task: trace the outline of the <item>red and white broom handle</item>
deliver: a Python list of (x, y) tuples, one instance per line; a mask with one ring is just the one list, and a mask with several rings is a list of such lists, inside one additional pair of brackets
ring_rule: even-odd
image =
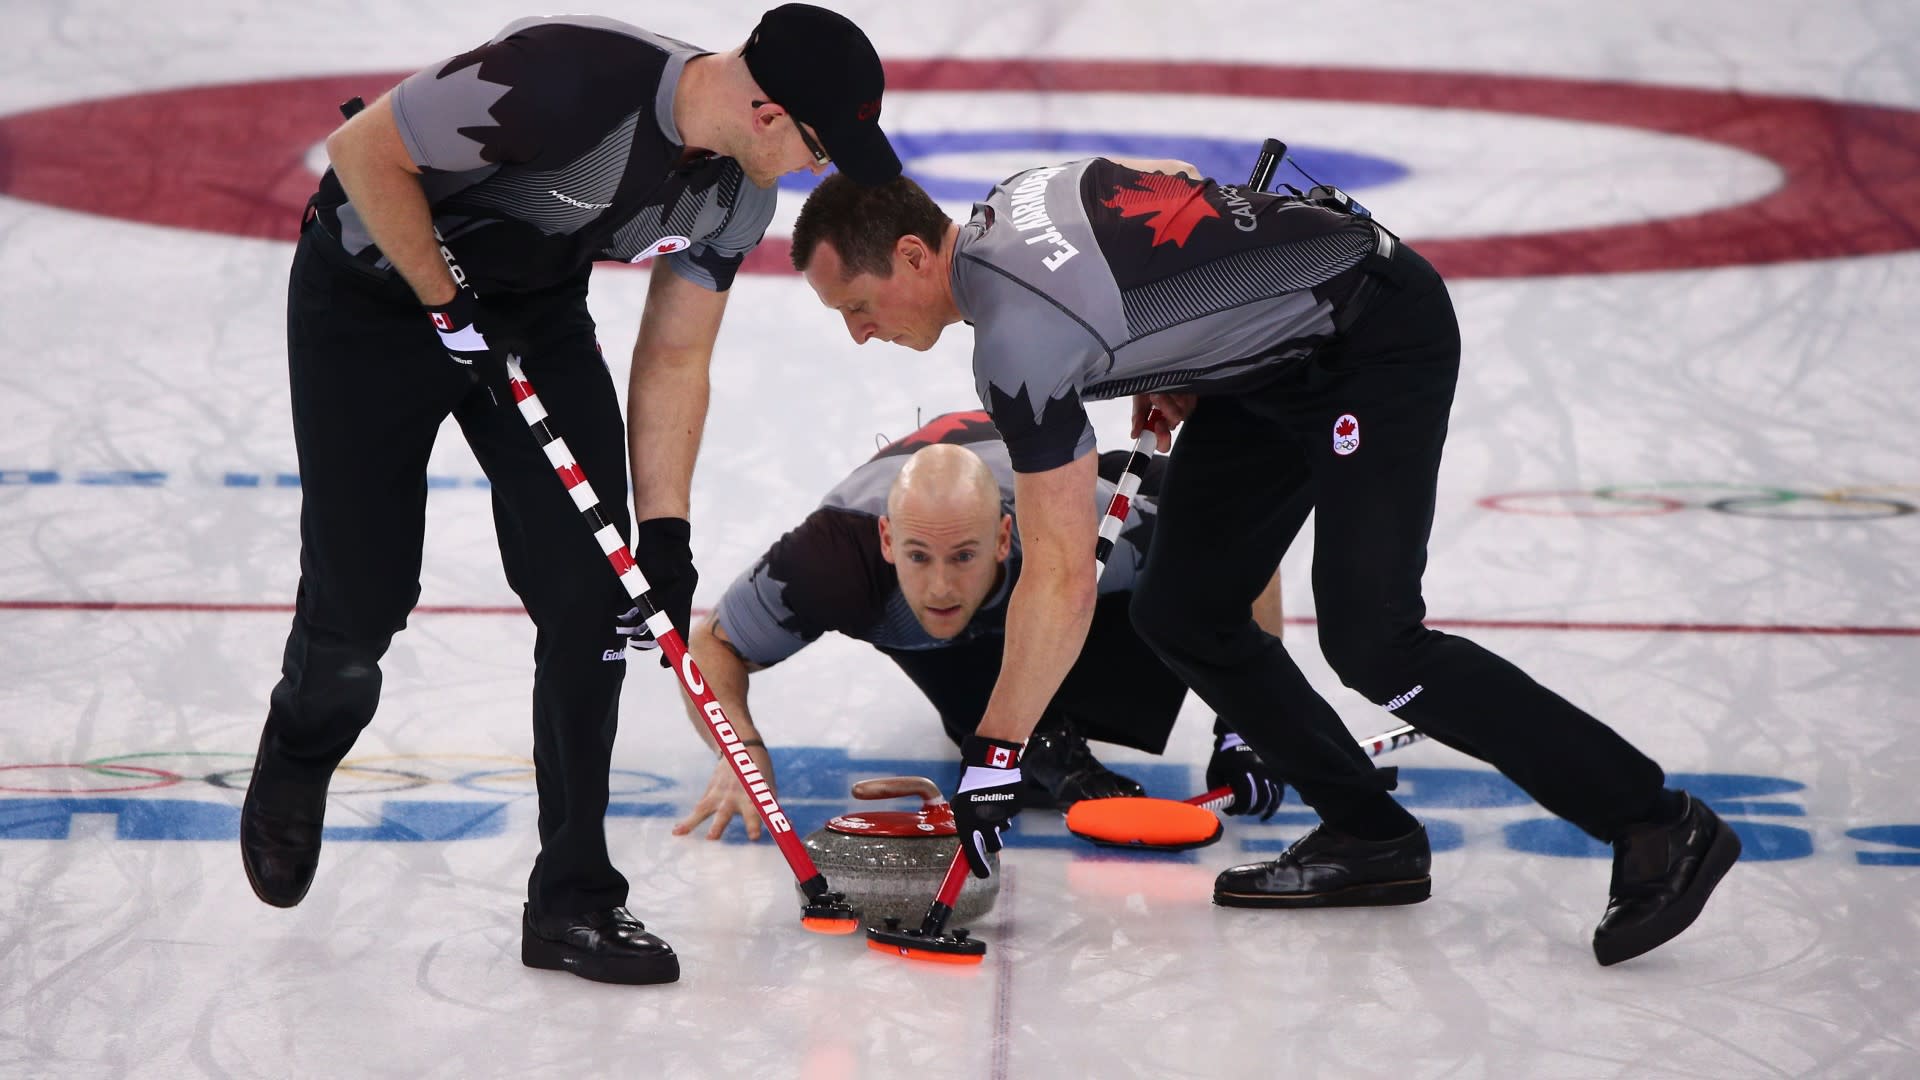
[(600, 507), (599, 499), (567, 444), (548, 422), (548, 415), (517, 356), (509, 356), (506, 363), (510, 387), (520, 412), (578, 508), (594, 530), (595, 537), (626, 590), (642, 612), (646, 624), (719, 745), (722, 757), (729, 763), (809, 899), (827, 892), (827, 883), (794, 833), (793, 824), (780, 806), (769, 783), (754, 764), (718, 700), (708, 688), (694, 660), (669, 616), (652, 601), (649, 585), (619, 533)]
[[(922, 932), (930, 936), (940, 933), (950, 916), (970, 872), (963, 847), (957, 849), (934, 899), (922, 922)], [(967, 841), (962, 837), (963, 844)]]
[[(1411, 725), (1403, 725), (1359, 742), (1360, 749), (1370, 757), (1375, 757), (1426, 738), (1426, 734), (1417, 730)], [(1231, 803), (1234, 796), (1233, 789), (1229, 787), (1220, 787), (1182, 801), (1210, 810), (1219, 810)]]
[(1143, 423), (1143, 429), (1126, 461), (1099, 527), (1095, 550), (1096, 578), (1102, 576), (1132, 503), (1140, 488), (1157, 439), (1154, 425), (1162, 419), (1158, 409), (1150, 409)]

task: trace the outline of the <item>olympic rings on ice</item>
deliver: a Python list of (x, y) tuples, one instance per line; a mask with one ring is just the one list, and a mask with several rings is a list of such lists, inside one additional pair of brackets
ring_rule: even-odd
[[(252, 753), (181, 750), (131, 753), (99, 757), (87, 761), (0, 764), (0, 793), (51, 795), (120, 794), (163, 789), (196, 782), (225, 790), (244, 791), (252, 771)], [(335, 769), (329, 791), (336, 796), (393, 794), (443, 784), (494, 795), (518, 796), (535, 794), (533, 760), (509, 755), (457, 754), (403, 754), (349, 758)], [(634, 797), (667, 791), (677, 786), (671, 778), (654, 773), (618, 768), (611, 770), (614, 797)]]
[(1694, 508), (1740, 517), (1804, 521), (1866, 521), (1906, 516), (1920, 511), (1920, 506), (1894, 495), (1920, 492), (1920, 488), (1902, 485), (1864, 485), (1809, 492), (1779, 487), (1700, 482), (1662, 482), (1645, 484), (1601, 486), (1588, 491), (1549, 491), (1500, 493), (1481, 497), (1475, 504), (1497, 512), (1537, 516), (1578, 517), (1629, 517), (1666, 515)]
[[(132, 778), (148, 778), (142, 783), (95, 787), (56, 787), (22, 786), (12, 782), (0, 783), (0, 792), (35, 794), (94, 794), (121, 793), (159, 789), (171, 786), (185, 779), (178, 774), (162, 769), (137, 766), (122, 766), (118, 776)], [(38, 763), (26, 764), (0, 765), (0, 773), (17, 773), (35, 770), (77, 770), (90, 773), (91, 769), (87, 763)], [(0, 777), (11, 782), (13, 777)]]

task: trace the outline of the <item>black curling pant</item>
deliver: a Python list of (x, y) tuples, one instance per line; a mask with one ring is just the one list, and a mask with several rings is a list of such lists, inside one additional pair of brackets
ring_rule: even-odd
[[(300, 583), (280, 681), (272, 692), (264, 740), (283, 774), (297, 781), (328, 777), (374, 714), (382, 681), (378, 662), (419, 598), (428, 457), (443, 419), (453, 415), (492, 485), (493, 516), (506, 575), (537, 626), (532, 705), (541, 848), (529, 880), (529, 900), (537, 914), (567, 915), (626, 903), (627, 881), (611, 864), (603, 828), (626, 644), (612, 629), (629, 602), (596, 541), (512, 402), (496, 402), (447, 357), (416, 299), (403, 285), (378, 282), (347, 266), (309, 231), (296, 248), (289, 293), (288, 336), (294, 427), (302, 484)], [(487, 301), (526, 336), (526, 373), (623, 536), (629, 536), (624, 425), (588, 311), (585, 272), (559, 288)]]
[[(1312, 509), (1315, 519), (1313, 586), (1321, 649), (1342, 682), (1439, 741), (1494, 765), (1549, 810), (1608, 842), (1627, 825), (1650, 817), (1664, 781), (1662, 769), (1610, 729), (1503, 660), (1466, 639), (1425, 628), (1421, 589), (1441, 454), (1461, 355), (1457, 323), (1445, 286), (1424, 259), (1402, 246), (1371, 303), (1348, 333), (1255, 391), (1200, 398), (1172, 452), (1153, 542), (1132, 609), (1135, 624), (1171, 668), (1238, 731), (1324, 819), (1337, 826), (1392, 783), (1359, 749), (1333, 709), (1314, 691), (1280, 642), (1250, 621), (1248, 608)], [(1358, 439), (1349, 453), (1336, 453), (1336, 436)]]

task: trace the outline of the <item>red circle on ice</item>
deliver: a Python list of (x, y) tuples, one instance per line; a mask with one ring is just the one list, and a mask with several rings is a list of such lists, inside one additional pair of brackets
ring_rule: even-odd
[[(1625, 126), (1720, 144), (1767, 159), (1783, 172), (1781, 186), (1754, 200), (1673, 218), (1536, 233), (1410, 240), (1450, 277), (1505, 277), (1708, 268), (1920, 250), (1920, 110), (1746, 92), (1510, 75), (1133, 61), (937, 59), (888, 62), (888, 85), (896, 91), (975, 91), (1176, 93), (1453, 108)], [(338, 122), (337, 103), (355, 94), (372, 97), (403, 76), (364, 74), (184, 88), (63, 105), (0, 118), (0, 194), (135, 221), (237, 235), (292, 240), (315, 181), (305, 155)], [(744, 268), (751, 272), (788, 272), (787, 242), (774, 236), (755, 249)]]
[[(171, 771), (149, 767), (118, 764), (113, 767), (124, 772), (140, 774), (153, 778), (135, 784), (89, 787), (73, 787), (23, 786), (11, 777), (0, 778), (0, 792), (39, 794), (84, 795), (135, 792), (167, 787), (181, 782), (184, 777)], [(0, 772), (18, 773), (45, 770), (76, 770), (90, 774), (95, 772), (95, 766), (87, 763), (39, 763), (33, 764), (0, 765)]]

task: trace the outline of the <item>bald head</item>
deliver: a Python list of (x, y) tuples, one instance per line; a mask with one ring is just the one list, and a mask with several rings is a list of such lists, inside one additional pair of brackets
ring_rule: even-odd
[(878, 520), (882, 556), (895, 566), (900, 590), (924, 629), (932, 636), (946, 641), (960, 633), (1000, 580), (1001, 565), (1010, 554), (1011, 518), (1002, 511), (999, 485), (987, 465), (971, 451), (959, 445), (935, 444), (917, 451), (908, 460), (889, 492), (886, 515)]
[(958, 444), (934, 444), (914, 452), (892, 485), (886, 502), (889, 518), (910, 518), (929, 523), (997, 522), (1001, 512), (999, 486), (988, 466), (974, 452)]

